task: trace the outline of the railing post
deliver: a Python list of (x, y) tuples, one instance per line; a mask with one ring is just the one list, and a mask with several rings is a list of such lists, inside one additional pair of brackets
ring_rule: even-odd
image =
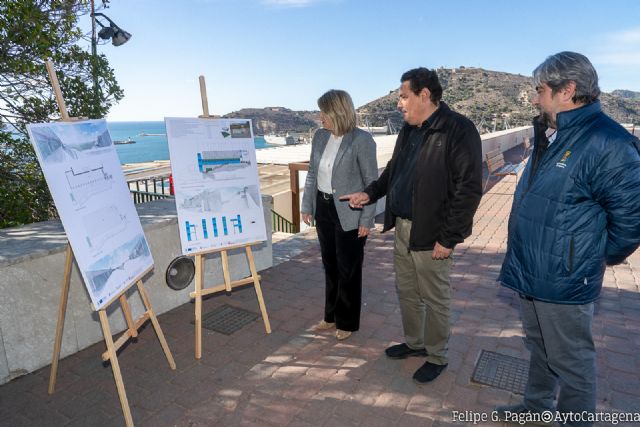
[(299, 171), (309, 171), (309, 162), (289, 163), (290, 179), (290, 189), (292, 193), (292, 212), (293, 232), (298, 232), (300, 228), (300, 194)]

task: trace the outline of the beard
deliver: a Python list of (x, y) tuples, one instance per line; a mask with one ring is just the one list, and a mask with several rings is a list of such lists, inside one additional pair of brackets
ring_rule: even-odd
[(553, 119), (549, 113), (541, 111), (540, 120), (545, 123), (548, 128), (551, 128), (556, 129), (557, 124), (555, 120)]

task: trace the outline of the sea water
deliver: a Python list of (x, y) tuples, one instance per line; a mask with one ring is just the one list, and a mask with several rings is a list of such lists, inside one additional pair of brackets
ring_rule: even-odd
[[(116, 150), (120, 159), (121, 164), (148, 162), (156, 160), (169, 160), (169, 153), (165, 125), (164, 121), (147, 121), (145, 122), (108, 122), (107, 126), (113, 141), (123, 141), (132, 140), (136, 143), (116, 145)], [(256, 149), (271, 147), (272, 145), (266, 143), (263, 137), (259, 136), (254, 138)]]

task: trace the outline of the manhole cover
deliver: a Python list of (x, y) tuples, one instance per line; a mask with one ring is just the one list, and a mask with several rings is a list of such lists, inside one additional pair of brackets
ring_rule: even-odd
[(260, 316), (256, 313), (252, 312), (226, 304), (224, 304), (203, 315), (202, 320), (202, 326), (207, 329), (222, 333), (228, 335), (232, 334), (246, 325), (252, 322)]
[(510, 391), (517, 394), (524, 395), (529, 369), (529, 360), (514, 357), (490, 351), (482, 350), (477, 362), (472, 376), (471, 381), (501, 389)]

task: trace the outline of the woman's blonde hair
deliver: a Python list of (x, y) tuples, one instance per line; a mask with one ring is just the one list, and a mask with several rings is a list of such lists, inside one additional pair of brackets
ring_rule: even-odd
[(328, 91), (319, 98), (317, 102), (320, 111), (330, 119), (334, 127), (335, 134), (339, 135), (343, 135), (355, 129), (356, 125), (356, 112), (350, 95), (346, 91), (333, 89)]

